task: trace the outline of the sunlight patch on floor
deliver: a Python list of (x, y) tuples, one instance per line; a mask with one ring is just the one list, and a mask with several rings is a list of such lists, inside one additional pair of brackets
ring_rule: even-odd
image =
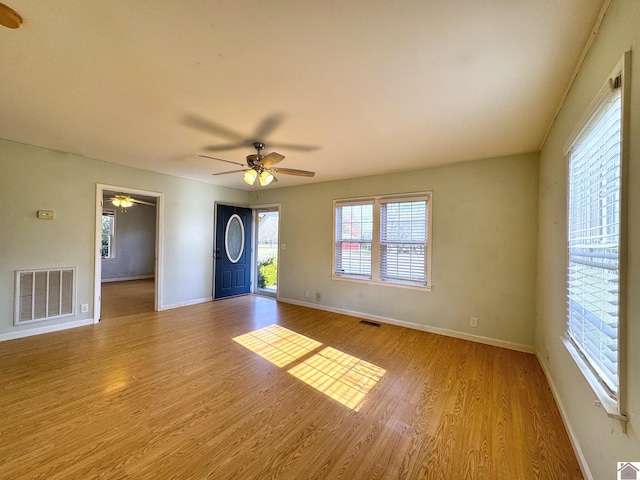
[(327, 347), (312, 357), (288, 370), (289, 373), (333, 399), (354, 410), (358, 411), (365, 396), (373, 388), (387, 371), (382, 368), (330, 347)]
[(233, 338), (234, 341), (279, 367), (283, 367), (323, 345), (321, 343), (283, 327), (274, 324)]

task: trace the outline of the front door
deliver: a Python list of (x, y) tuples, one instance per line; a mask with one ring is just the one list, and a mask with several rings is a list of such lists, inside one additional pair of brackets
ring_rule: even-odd
[(214, 295), (215, 299), (251, 293), (251, 239), (252, 209), (218, 204), (216, 208), (215, 262)]

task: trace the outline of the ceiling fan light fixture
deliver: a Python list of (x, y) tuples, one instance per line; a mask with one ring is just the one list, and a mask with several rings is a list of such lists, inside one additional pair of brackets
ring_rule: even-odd
[(261, 186), (266, 186), (270, 184), (273, 180), (273, 176), (269, 171), (265, 170), (260, 173), (259, 178), (259, 182)]
[(119, 207), (123, 209), (125, 209), (132, 206), (133, 202), (130, 197), (122, 196), (114, 198), (113, 198), (111, 202), (114, 206)]
[(258, 175), (256, 171), (252, 169), (245, 171), (243, 179), (247, 184), (252, 185), (254, 184), (256, 179)]

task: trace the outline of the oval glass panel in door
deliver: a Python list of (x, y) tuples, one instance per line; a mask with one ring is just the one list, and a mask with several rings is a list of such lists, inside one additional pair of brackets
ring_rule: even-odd
[(244, 248), (245, 237), (244, 226), (240, 217), (236, 213), (229, 218), (226, 226), (225, 235), (225, 248), (228, 259), (233, 263), (237, 263), (242, 256)]

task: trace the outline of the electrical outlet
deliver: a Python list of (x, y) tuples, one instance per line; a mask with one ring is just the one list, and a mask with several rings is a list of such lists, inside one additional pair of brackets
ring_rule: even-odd
[(304, 294), (305, 298), (309, 298), (310, 297), (310, 293), (309, 290), (305, 290)]
[(472, 327), (477, 328), (478, 324), (478, 318), (476, 317), (472, 317), (471, 316), (469, 325)]
[(321, 295), (320, 293), (316, 293), (316, 301), (321, 301)]
[(81, 304), (81, 313), (88, 313), (89, 309), (89, 305), (87, 304)]

